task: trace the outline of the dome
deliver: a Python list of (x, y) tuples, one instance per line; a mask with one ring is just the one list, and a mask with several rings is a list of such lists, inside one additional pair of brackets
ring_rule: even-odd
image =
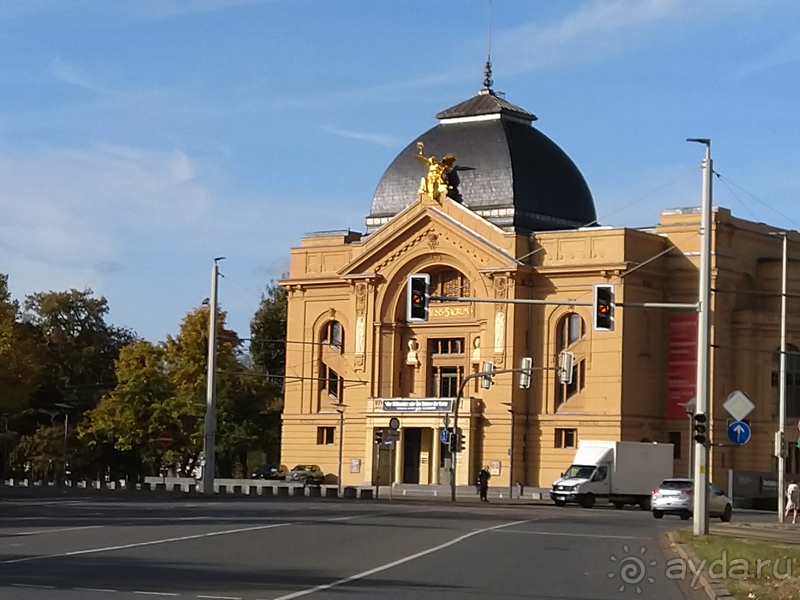
[(524, 232), (576, 228), (594, 223), (596, 218), (594, 201), (584, 178), (574, 163), (560, 147), (532, 126), (535, 116), (498, 96), (488, 88), (477, 95), (438, 114), (439, 124), (408, 145), (388, 167), (376, 189), (367, 223), (367, 232), (371, 233), (416, 200), (420, 180), (425, 174), (424, 166), (413, 157), (418, 153), (417, 141), (423, 142), (425, 154), (441, 158), (448, 154), (454, 154), (458, 185), (451, 197), (503, 229)]

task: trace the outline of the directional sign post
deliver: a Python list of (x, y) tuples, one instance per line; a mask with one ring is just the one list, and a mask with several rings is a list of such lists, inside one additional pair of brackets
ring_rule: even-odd
[(747, 423), (740, 421), (734, 421), (729, 424), (727, 432), (728, 437), (731, 442), (736, 445), (741, 445), (747, 443), (751, 437), (751, 429)]

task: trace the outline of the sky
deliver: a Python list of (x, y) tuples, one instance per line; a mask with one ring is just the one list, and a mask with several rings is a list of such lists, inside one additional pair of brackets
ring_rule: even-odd
[[(182, 318), (209, 296), (212, 260), (222, 255), (219, 298), (230, 325), (244, 338), (265, 286), (288, 270), (290, 252), (307, 232), (336, 229), (363, 231), (374, 191), (385, 169), (403, 148), (436, 124), (435, 114), (474, 95), (481, 87), (489, 40), (489, 0), (76, 0), (0, 0), (0, 273), (8, 274), (15, 299), (40, 291), (90, 288), (110, 302), (110, 321), (154, 342), (177, 333)], [(534, 125), (566, 151), (587, 179), (601, 224), (628, 227), (653, 226), (663, 209), (700, 205), (702, 147), (685, 141), (689, 137), (710, 137), (715, 168), (714, 203), (733, 210), (734, 215), (798, 231), (800, 200), (800, 1), (786, 0), (492, 0), (491, 49), (495, 90), (540, 118)]]

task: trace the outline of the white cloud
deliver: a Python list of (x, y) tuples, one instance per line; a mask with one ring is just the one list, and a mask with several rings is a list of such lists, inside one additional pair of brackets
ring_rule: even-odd
[(5, 183), (0, 190), (0, 239), (4, 257), (37, 264), (48, 271), (47, 279), (61, 280), (58, 271), (90, 271), (106, 273), (120, 269), (124, 259), (120, 254), (120, 240), (130, 236), (145, 238), (155, 235), (165, 235), (200, 222), (207, 216), (211, 201), (207, 184), (198, 179), (196, 166), (192, 158), (180, 151), (168, 152), (108, 145), (96, 145), (77, 148), (42, 147), (19, 149), (0, 147), (0, 178)]
[(361, 141), (376, 145), (391, 147), (396, 147), (404, 142), (396, 136), (385, 134), (362, 132), (340, 128), (333, 126), (327, 126), (323, 129), (327, 132), (338, 136)]
[[(492, 53), (499, 57), (505, 71), (525, 72), (561, 64), (592, 61), (630, 49), (643, 41), (651, 41), (654, 29), (660, 26), (702, 18), (717, 18), (735, 12), (746, 10), (761, 10), (770, 0), (766, 0), (759, 5), (748, 0), (705, 0), (701, 3), (694, 0), (592, 0), (581, 4), (579, 8), (559, 21), (547, 25), (531, 22), (514, 29), (495, 34), (495, 48)], [(665, 30), (665, 34), (672, 34), (673, 30)]]

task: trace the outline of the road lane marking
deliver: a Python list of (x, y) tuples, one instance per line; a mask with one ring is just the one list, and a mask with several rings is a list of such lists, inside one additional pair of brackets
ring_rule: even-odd
[(24, 584), (11, 583), (10, 586), (15, 587), (23, 588), (40, 589), (55, 589), (55, 586), (46, 585)]
[(262, 530), (281, 527), (297, 524), (296, 522), (282, 523), (219, 531), (200, 534), (177, 537), (123, 545), (81, 550), (55, 554), (34, 556), (2, 561), (0, 564), (12, 564), (54, 558), (75, 556), (135, 548), (211, 537)]
[(427, 549), (394, 561), (354, 575), (308, 589), (275, 598), (274, 600), (291, 600), (322, 591), (325, 591), (354, 581), (359, 580), (406, 563), (454, 545), (479, 534), (529, 522), (532, 520), (528, 519), (494, 526), (470, 532), (440, 545)]
[(93, 592), (104, 593), (118, 593), (120, 590), (109, 589), (95, 588), (91, 588), (75, 587), (74, 590), (77, 591)]
[(54, 529), (50, 529), (38, 531), (23, 532), (15, 533), (11, 533), (12, 536), (26, 536), (42, 534), (72, 531), (89, 529), (100, 528), (104, 526), (100, 525), (93, 525), (91, 526), (85, 526), (64, 528)]
[[(106, 552), (185, 541), (232, 534), (263, 530), (301, 524), (338, 521), (346, 518), (330, 518), (328, 519), (298, 520), (289, 522), (279, 523), (205, 533), (129, 544), (81, 550), (55, 554), (24, 557), (22, 558), (0, 561), (0, 564), (13, 564), (48, 559)], [(369, 513), (349, 515), (346, 519), (363, 518), (373, 516)]]
[(625, 539), (629, 540), (644, 539), (652, 539), (650, 538), (641, 538), (633, 536), (606, 535), (596, 534), (567, 533), (565, 532), (546, 532), (505, 530), (497, 530), (492, 533), (509, 533), (518, 534), (537, 535), (552, 536), (575, 537), (611, 539)]
[(174, 597), (180, 595), (176, 593), (157, 592), (145, 591), (133, 591), (133, 594), (143, 595), (158, 596), (165, 596)]
[(242, 597), (221, 596), (215, 595), (198, 595), (197, 597), (198, 599), (219, 600), (242, 600)]

